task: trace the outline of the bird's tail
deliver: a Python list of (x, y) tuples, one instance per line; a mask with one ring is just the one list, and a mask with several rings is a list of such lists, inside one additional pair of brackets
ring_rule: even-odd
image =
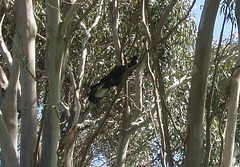
[(89, 93), (88, 94), (88, 98), (90, 102), (95, 104), (99, 102), (102, 98), (107, 93), (109, 89), (107, 88), (102, 87), (104, 86), (104, 83), (100, 83), (102, 84), (97, 84), (91, 87), (91, 89)]

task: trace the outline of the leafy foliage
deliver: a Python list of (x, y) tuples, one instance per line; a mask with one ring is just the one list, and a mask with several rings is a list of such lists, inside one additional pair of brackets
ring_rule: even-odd
[[(62, 80), (60, 115), (60, 137), (58, 153), (59, 162), (59, 166), (64, 166), (65, 150), (64, 146), (66, 142), (74, 115), (73, 108), (74, 99), (76, 94), (71, 78), (70, 71), (77, 83), (82, 83), (80, 90), (80, 102), (81, 106), (80, 117), (88, 110), (89, 104), (87, 97), (90, 86), (96, 83), (112, 69), (120, 64), (113, 45), (110, 9), (109, 1), (104, 1), (103, 4), (99, 3), (93, 11), (82, 21), (86, 26), (80, 26), (78, 30), (74, 32), (73, 36), (68, 45), (69, 53), (67, 64), (70, 70), (64, 70), (65, 76)], [(73, 161), (75, 166), (78, 166), (83, 157), (86, 157), (85, 166), (113, 166), (115, 161), (119, 137), (121, 133), (122, 114), (124, 109), (124, 101), (125, 95), (123, 90), (116, 101), (102, 130), (95, 139), (86, 155), (84, 153), (84, 149), (91, 135), (99, 125), (100, 121), (104, 114), (109, 108), (111, 102), (117, 92), (117, 88), (113, 88), (100, 104), (93, 109), (86, 117), (84, 121), (79, 123), (74, 138), (74, 144)], [(166, 91), (173, 85), (179, 82), (182, 77), (191, 77), (196, 37), (196, 26), (194, 20), (194, 15), (191, 13), (189, 17), (180, 24), (171, 34), (168, 38), (160, 42), (156, 47), (164, 84)], [(160, 140), (161, 140), (160, 126), (157, 120), (156, 114), (152, 115), (152, 111), (155, 111), (154, 96), (154, 86), (149, 71), (145, 68), (143, 76), (142, 94), (143, 100), (143, 108), (137, 121), (145, 120), (151, 116), (151, 121), (131, 135), (127, 153), (126, 166), (161, 166), (160, 151), (162, 147)], [(223, 95), (219, 93), (227, 78), (231, 76), (236, 56), (228, 53), (238, 44), (229, 38), (224, 41), (220, 48), (220, 60), (218, 64), (218, 69), (214, 83), (214, 93), (212, 99), (211, 112), (216, 104), (218, 107), (211, 128), (212, 148), (210, 166), (216, 166), (219, 164), (222, 150), (222, 134), (224, 130), (226, 121), (226, 107), (228, 102), (229, 92), (227, 88)], [(164, 126), (168, 127), (173, 158), (174, 162), (174, 166), (183, 166), (184, 160), (187, 126), (186, 122), (189, 99), (190, 82), (189, 81), (175, 88), (166, 98), (167, 106), (170, 112), (168, 113), (170, 118)], [(118, 3), (119, 17), (119, 35), (123, 56), (126, 60), (135, 55), (139, 55), (143, 56), (146, 49), (146, 38), (142, 23), (142, 4), (138, 1), (122, 1)], [(42, 112), (44, 112), (46, 93), (48, 84), (45, 77), (46, 33), (46, 29), (45, 24), (46, 20), (45, 5), (43, 1), (36, 1), (35, 8), (35, 14), (38, 30), (36, 40), (36, 76), (38, 97), (39, 127), (41, 127)], [(170, 2), (169, 0), (149, 0), (147, 10), (150, 32), (154, 32), (159, 19), (162, 15)], [(191, 5), (191, 0), (179, 1), (173, 9), (163, 28), (163, 34), (167, 34), (171, 28), (184, 17)], [(4, 38), (9, 49), (11, 52), (12, 36), (15, 27), (5, 20), (2, 29)], [(128, 81), (130, 94), (128, 98), (131, 103), (130, 106), (132, 111), (136, 110), (135, 97), (135, 75), (132, 75)], [(83, 78), (79, 77), (79, 67), (81, 64), (81, 55), (84, 49), (83, 42), (89, 35), (86, 47), (87, 53), (85, 72)], [(210, 73), (209, 76), (209, 84), (214, 79), (213, 74), (216, 67), (214, 63), (217, 48), (217, 44), (213, 44), (213, 48)], [(89, 0), (80, 4), (80, 8), (72, 20), (78, 20), (90, 5), (93, 2)], [(224, 0), (222, 10), (229, 9), (228, 17), (234, 25), (233, 5), (227, 6)], [(86, 29), (92, 25), (98, 15), (101, 17), (96, 27), (86, 34)], [(236, 147), (239, 148), (240, 139), (238, 135), (236, 137)], [(150, 56), (150, 66), (153, 67), (154, 61)], [(2, 57), (0, 66), (6, 66)], [(238, 122), (237, 127), (237, 134), (240, 130), (240, 126)], [(63, 18), (62, 12), (64, 5), (61, 5), (61, 18)], [(212, 84), (208, 85), (208, 94)], [(220, 102), (216, 101), (220, 95)], [(11, 5), (10, 15), (13, 10)], [(204, 124), (208, 121), (206, 117)], [(237, 164), (240, 163), (238, 159)]]

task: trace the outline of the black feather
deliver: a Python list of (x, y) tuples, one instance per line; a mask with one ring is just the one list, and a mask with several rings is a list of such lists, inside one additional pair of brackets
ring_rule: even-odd
[[(123, 79), (125, 73), (126, 67), (124, 66), (119, 66), (114, 69), (107, 75), (101, 79), (98, 83), (92, 86), (91, 85), (90, 91), (88, 94), (88, 98), (90, 102), (95, 103), (95, 104), (99, 102), (103, 96), (104, 97), (107, 94), (111, 87), (118, 86), (120, 85)], [(138, 60), (138, 58), (139, 57), (136, 56), (132, 57), (130, 63), (128, 63), (128, 68), (130, 68), (137, 64)]]

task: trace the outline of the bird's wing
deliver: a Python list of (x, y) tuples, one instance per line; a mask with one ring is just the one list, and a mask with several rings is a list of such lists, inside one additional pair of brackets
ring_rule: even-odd
[(109, 90), (109, 88), (105, 88), (103, 87), (105, 83), (99, 83), (91, 87), (91, 89), (89, 93), (88, 92), (89, 101), (93, 103), (98, 103), (101, 99), (102, 97), (106, 95)]
[(100, 80), (99, 83), (96, 84), (92, 86), (90, 91), (88, 95), (89, 97), (89, 101), (96, 103), (100, 101), (103, 96), (105, 96), (110, 89), (111, 87), (115, 86), (119, 86), (121, 83), (125, 73), (125, 66), (119, 66), (114, 69), (107, 75)]
[(107, 88), (102, 87), (104, 86), (104, 83), (100, 84), (96, 89), (97, 89), (95, 95), (97, 97), (101, 97), (105, 96), (109, 89)]

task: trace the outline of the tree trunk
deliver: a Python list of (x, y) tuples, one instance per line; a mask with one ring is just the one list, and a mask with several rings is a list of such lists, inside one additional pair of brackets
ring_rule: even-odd
[(189, 99), (188, 120), (188, 128), (187, 141), (185, 163), (185, 167), (198, 167), (202, 164), (203, 144), (203, 120), (206, 92), (208, 72), (209, 72), (209, 68), (211, 53), (212, 35), (216, 16), (219, 4), (219, 0), (214, 1), (210, 0), (206, 0), (204, 6), (203, 12), (201, 18), (198, 35), (196, 43), (196, 48), (194, 61), (193, 72), (191, 83), (190, 95)]
[[(4, 167), (4, 165), (9, 166), (19, 166), (18, 161), (16, 156), (17, 148), (17, 134), (18, 130), (17, 113), (17, 95), (19, 75), (19, 64), (17, 56), (18, 54), (19, 56), (17, 46), (18, 40), (15, 35), (13, 49), (13, 60), (12, 58), (9, 51), (7, 49), (2, 36), (2, 31), (0, 31), (1, 35), (1, 47), (2, 55), (5, 55), (5, 60), (7, 60), (10, 73), (10, 77), (8, 82), (3, 70), (1, 68), (1, 79), (0, 110), (1, 108), (0, 117), (0, 122), (1, 126), (0, 131), (1, 131), (0, 140), (0, 146), (2, 150), (3, 158), (2, 164), (0, 164)], [(2, 29), (3, 16), (1, 22), (1, 27)]]
[[(4, 160), (4, 165), (7, 167), (17, 167), (19, 166), (17, 156), (16, 151), (12, 142), (10, 134), (3, 118), (3, 116), (1, 110), (0, 111), (0, 136), (2, 136), (2, 138), (0, 138), (0, 142), (1, 152), (3, 157), (4, 158), (0, 160)], [(3, 163), (3, 161), (1, 161), (1, 166)]]
[(109, 7), (110, 9), (110, 17), (111, 15), (110, 21), (112, 22), (110, 22), (112, 27), (113, 39), (113, 43), (115, 51), (115, 53), (119, 61), (117, 61), (121, 64), (123, 64), (123, 62), (121, 52), (121, 46), (119, 37), (119, 33), (118, 30), (119, 32), (118, 26), (119, 28), (119, 19), (118, 4), (118, 0), (112, 0)]
[(232, 164), (234, 148), (235, 140), (236, 129), (237, 117), (238, 107), (240, 88), (240, 73), (231, 80), (231, 86), (230, 91), (231, 89), (231, 95), (230, 97), (228, 111), (226, 129), (225, 138), (225, 142), (222, 157), (222, 161), (220, 166), (223, 167), (230, 167), (234, 164)]
[(133, 112), (133, 115), (131, 117), (131, 122), (133, 122), (137, 121), (137, 120), (140, 115), (142, 111), (143, 106), (142, 91), (142, 84), (143, 80), (144, 70), (146, 66), (145, 59), (144, 59), (142, 63), (138, 66), (136, 70), (135, 83), (135, 103), (137, 107)]
[[(122, 117), (122, 125), (120, 135), (120, 137), (118, 141), (118, 147), (114, 164), (115, 167), (123, 167), (125, 166), (126, 156), (128, 146), (130, 138), (130, 134), (129, 136), (127, 132), (125, 134), (126, 129), (129, 127), (130, 123), (130, 110), (128, 100), (129, 99), (125, 98), (125, 106)], [(123, 64), (122, 58), (121, 47), (120, 41), (118, 33), (119, 29), (118, 30), (119, 22), (118, 2), (118, 0), (112, 0), (110, 4), (111, 23), (112, 27), (113, 38), (113, 42), (115, 50), (115, 53), (119, 61), (119, 64)], [(126, 81), (125, 88), (126, 97), (128, 97), (128, 84)]]
[[(17, 92), (19, 73), (19, 66), (17, 58), (14, 55), (13, 63), (10, 72), (10, 76), (9, 83), (7, 87), (4, 91), (4, 95), (1, 98), (1, 107), (2, 113), (4, 120), (6, 126), (11, 139), (14, 150), (17, 152), (17, 133), (18, 129), (17, 114), (17, 100), (16, 102), (17, 96)], [(4, 135), (0, 135), (0, 141), (1, 139), (2, 141), (1, 137), (5, 137)]]
[(40, 165), (43, 167), (49, 166), (54, 167), (58, 166), (58, 161), (57, 152), (59, 137), (60, 129), (59, 110), (61, 89), (60, 91), (61, 84), (62, 60), (63, 53), (66, 48), (66, 44), (62, 41), (63, 39), (59, 35), (60, 11), (60, 6), (59, 1), (55, 0), (47, 0), (46, 3), (47, 21), (46, 26), (47, 30), (46, 33), (47, 37), (46, 60), (46, 74), (48, 82), (47, 87), (48, 93), (47, 91), (47, 95), (46, 106), (43, 115), (43, 127), (42, 146), (41, 161)]
[[(10, 136), (12, 140), (13, 148), (14, 146), (15, 151), (17, 151), (17, 132), (18, 128), (17, 115), (17, 91), (18, 87), (19, 71), (19, 65), (18, 60), (15, 53), (13, 53), (14, 56), (11, 68), (9, 69), (10, 71), (10, 77), (6, 88), (2, 89), (2, 93), (0, 98), (1, 102), (1, 105), (0, 105), (5, 123), (8, 129)], [(13, 48), (14, 52), (16, 51), (16, 47), (14, 46)], [(5, 137), (4, 136), (0, 136), (0, 138), (1, 140), (1, 137)], [(14, 38), (14, 39), (16, 43), (16, 38)]]
[(36, 114), (37, 106), (36, 92), (35, 71), (35, 45), (36, 25), (33, 13), (33, 5), (31, 0), (17, 0), (15, 6), (16, 4), (16, 14), (15, 12), (16, 20), (16, 26), (17, 30), (16, 37), (19, 39), (17, 45), (19, 53), (20, 62), (21, 80), (21, 156), (20, 160), (21, 162), (21, 166), (28, 167), (34, 166), (35, 161), (34, 159), (34, 155), (36, 141), (37, 131), (37, 112)]
[[(0, 86), (1, 90), (0, 97), (0, 109), (2, 113), (3, 119), (6, 126), (11, 139), (14, 150), (17, 151), (17, 132), (18, 128), (17, 121), (17, 91), (19, 75), (19, 64), (17, 59), (16, 58), (16, 45), (13, 45), (13, 57), (12, 57), (5, 44), (3, 37), (2, 30), (2, 25), (5, 17), (5, 13), (1, 16), (0, 25), (0, 46), (1, 54), (7, 63), (7, 66), (10, 73), (10, 77), (8, 81), (7, 78), (3, 70), (1, 68), (1, 82)], [(3, 140), (4, 135), (0, 135), (0, 140)], [(1, 3), (1, 8), (3, 7), (4, 3)], [(9, 2), (4, 2), (7, 3)]]
[[(75, 138), (74, 136), (76, 132), (77, 126), (81, 108), (79, 97), (79, 91), (81, 87), (84, 73), (86, 59), (87, 53), (87, 47), (88, 41), (90, 37), (89, 31), (85, 29), (86, 36), (82, 41), (82, 49), (80, 61), (79, 66), (79, 74), (78, 72), (79, 79), (79, 83), (77, 86), (72, 73), (71, 81), (73, 86), (73, 92), (75, 92), (72, 111), (74, 114), (74, 116), (71, 127), (69, 131), (68, 138), (67, 136), (64, 152), (65, 150), (65, 161), (64, 163), (65, 167), (72, 167), (74, 166), (73, 161), (73, 157), (75, 142)], [(69, 71), (70, 73), (70, 68)]]
[(122, 124), (119, 141), (118, 142), (118, 148), (115, 163), (115, 167), (125, 167), (126, 157), (128, 147), (130, 139), (130, 135), (131, 136), (129, 132), (126, 132), (127, 128), (129, 128), (131, 120), (129, 103), (128, 94), (128, 82), (126, 82), (125, 89), (126, 94), (125, 101), (125, 105), (122, 117)]
[(49, 166), (57, 166), (58, 162), (57, 153), (58, 145), (60, 130), (60, 104), (61, 86), (62, 76), (61, 71), (62, 72), (64, 68), (63, 61), (62, 63), (63, 58), (62, 58), (65, 53), (63, 50), (66, 50), (67, 47), (65, 42), (58, 38), (52, 39), (54, 38), (49, 38), (49, 45), (47, 46), (48, 50), (46, 63), (46, 67), (48, 83), (48, 88), (47, 86), (48, 91), (46, 103), (46, 107), (43, 114), (43, 123), (44, 121), (43, 131), (41, 165), (42, 167)]
[[(151, 69), (149, 61), (149, 57), (155, 57), (153, 56), (156, 52), (156, 48), (154, 48), (154, 49), (149, 52), (151, 53), (147, 53), (147, 66), (148, 70), (150, 73), (154, 87), (155, 104), (157, 113), (157, 120), (159, 125), (159, 129), (161, 137), (161, 146), (159, 157), (161, 161), (163, 167), (164, 167), (167, 165), (165, 153), (166, 148), (165, 137), (162, 120), (162, 115), (160, 109), (159, 98), (159, 94), (157, 86), (156, 78), (154, 74)], [(146, 38), (146, 48), (148, 51), (150, 47), (151, 47), (154, 40), (150, 32), (148, 25), (148, 18), (146, 14), (146, 12), (147, 6), (149, 2), (145, 1), (143, 1), (142, 12), (143, 25)], [(158, 60), (157, 62), (154, 58), (154, 64), (156, 67), (156, 64), (160, 62)], [(155, 36), (156, 40), (161, 34), (160, 35), (159, 33), (158, 37)], [(163, 27), (158, 26), (158, 29), (160, 29)], [(160, 68), (156, 70), (160, 71)], [(157, 68), (159, 67), (159, 63), (158, 66)], [(161, 32), (161, 31), (162, 30), (158, 31)], [(166, 15), (168, 15), (167, 13)]]
[[(239, 99), (240, 87), (240, 73), (238, 68), (233, 75), (234, 75), (231, 81), (231, 89), (230, 87), (231, 93), (229, 103), (226, 128), (225, 138), (225, 142), (222, 157), (221, 167), (230, 167), (234, 165), (233, 162), (233, 157), (235, 141), (236, 129), (237, 120), (238, 110)], [(239, 52), (240, 50), (240, 36), (239, 38), (240, 30), (240, 2), (238, 1), (236, 1), (236, 10), (235, 10), (238, 26), (238, 40)], [(240, 65), (238, 64), (235, 66), (237, 67)], [(240, 51), (239, 53), (238, 52), (240, 58)]]

